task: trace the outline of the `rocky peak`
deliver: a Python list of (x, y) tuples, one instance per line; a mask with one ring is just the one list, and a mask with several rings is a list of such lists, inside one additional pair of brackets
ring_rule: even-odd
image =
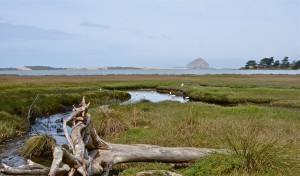
[(201, 58), (197, 58), (199, 59), (196, 59), (187, 64), (187, 66), (185, 67), (192, 69), (205, 69), (209, 68), (209, 64), (203, 59)]

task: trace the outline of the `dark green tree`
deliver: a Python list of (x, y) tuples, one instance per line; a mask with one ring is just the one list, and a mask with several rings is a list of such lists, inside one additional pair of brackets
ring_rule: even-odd
[(283, 61), (282, 59), (282, 64), (281, 68), (286, 69), (288, 69), (290, 64), (288, 58), (289, 57), (284, 57)]
[(300, 60), (299, 60), (295, 62), (292, 68), (293, 69), (300, 69)]
[(255, 60), (250, 60), (246, 63), (245, 68), (248, 69), (256, 69), (257, 68), (257, 64)]
[(276, 60), (273, 65), (274, 68), (278, 68), (280, 65), (280, 61), (278, 60)]
[(265, 58), (261, 59), (260, 64), (258, 64), (262, 67), (260, 68), (271, 68), (271, 67), (274, 62), (274, 58), (272, 57), (270, 58)]

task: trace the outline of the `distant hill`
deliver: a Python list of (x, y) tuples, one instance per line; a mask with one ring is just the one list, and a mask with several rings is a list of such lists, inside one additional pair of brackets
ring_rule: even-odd
[(201, 58), (197, 58), (199, 59), (196, 59), (187, 64), (187, 66), (185, 67), (192, 69), (205, 69), (209, 68), (209, 64), (203, 59)]
[(119, 69), (147, 69), (147, 67), (121, 67), (117, 66), (107, 67), (83, 67), (63, 68), (59, 68), (47, 66), (23, 66), (19, 67), (14, 67), (0, 68), (0, 70), (24, 70), (22, 71), (31, 70), (105, 70), (110, 69), (108, 70)]
[(17, 70), (17, 68), (10, 67), (8, 68), (0, 68), (0, 70)]
[(66, 68), (58, 68), (47, 66), (22, 66), (20, 67), (14, 67), (4, 68), (0, 68), (0, 70), (66, 70)]
[(58, 68), (47, 66), (24, 66), (27, 68), (33, 70), (64, 70), (67, 68)]

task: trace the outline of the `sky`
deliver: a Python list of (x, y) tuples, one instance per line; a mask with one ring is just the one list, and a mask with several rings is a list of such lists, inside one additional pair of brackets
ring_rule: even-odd
[(198, 58), (202, 58), (208, 62), (211, 68), (240, 68), (250, 59), (258, 61), (265, 57), (272, 57), (281, 61), (287, 55), (290, 61), (295, 60), (300, 60), (300, 0), (187, 0), (57, 0), (0, 0), (0, 67), (12, 67), (40, 65), (58, 67), (85, 67), (108, 66), (137, 66), (160, 67), (184, 67), (191, 61)]

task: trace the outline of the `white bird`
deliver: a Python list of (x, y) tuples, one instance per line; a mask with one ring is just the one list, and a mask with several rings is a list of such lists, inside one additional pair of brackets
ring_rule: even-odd
[(188, 95), (187, 97), (186, 95), (185, 99), (189, 99)]
[(171, 95), (172, 97), (173, 100), (175, 96), (175, 95)]
[(181, 87), (185, 85), (183, 84), (182, 82)]
[(170, 95), (173, 93), (169, 92)]

